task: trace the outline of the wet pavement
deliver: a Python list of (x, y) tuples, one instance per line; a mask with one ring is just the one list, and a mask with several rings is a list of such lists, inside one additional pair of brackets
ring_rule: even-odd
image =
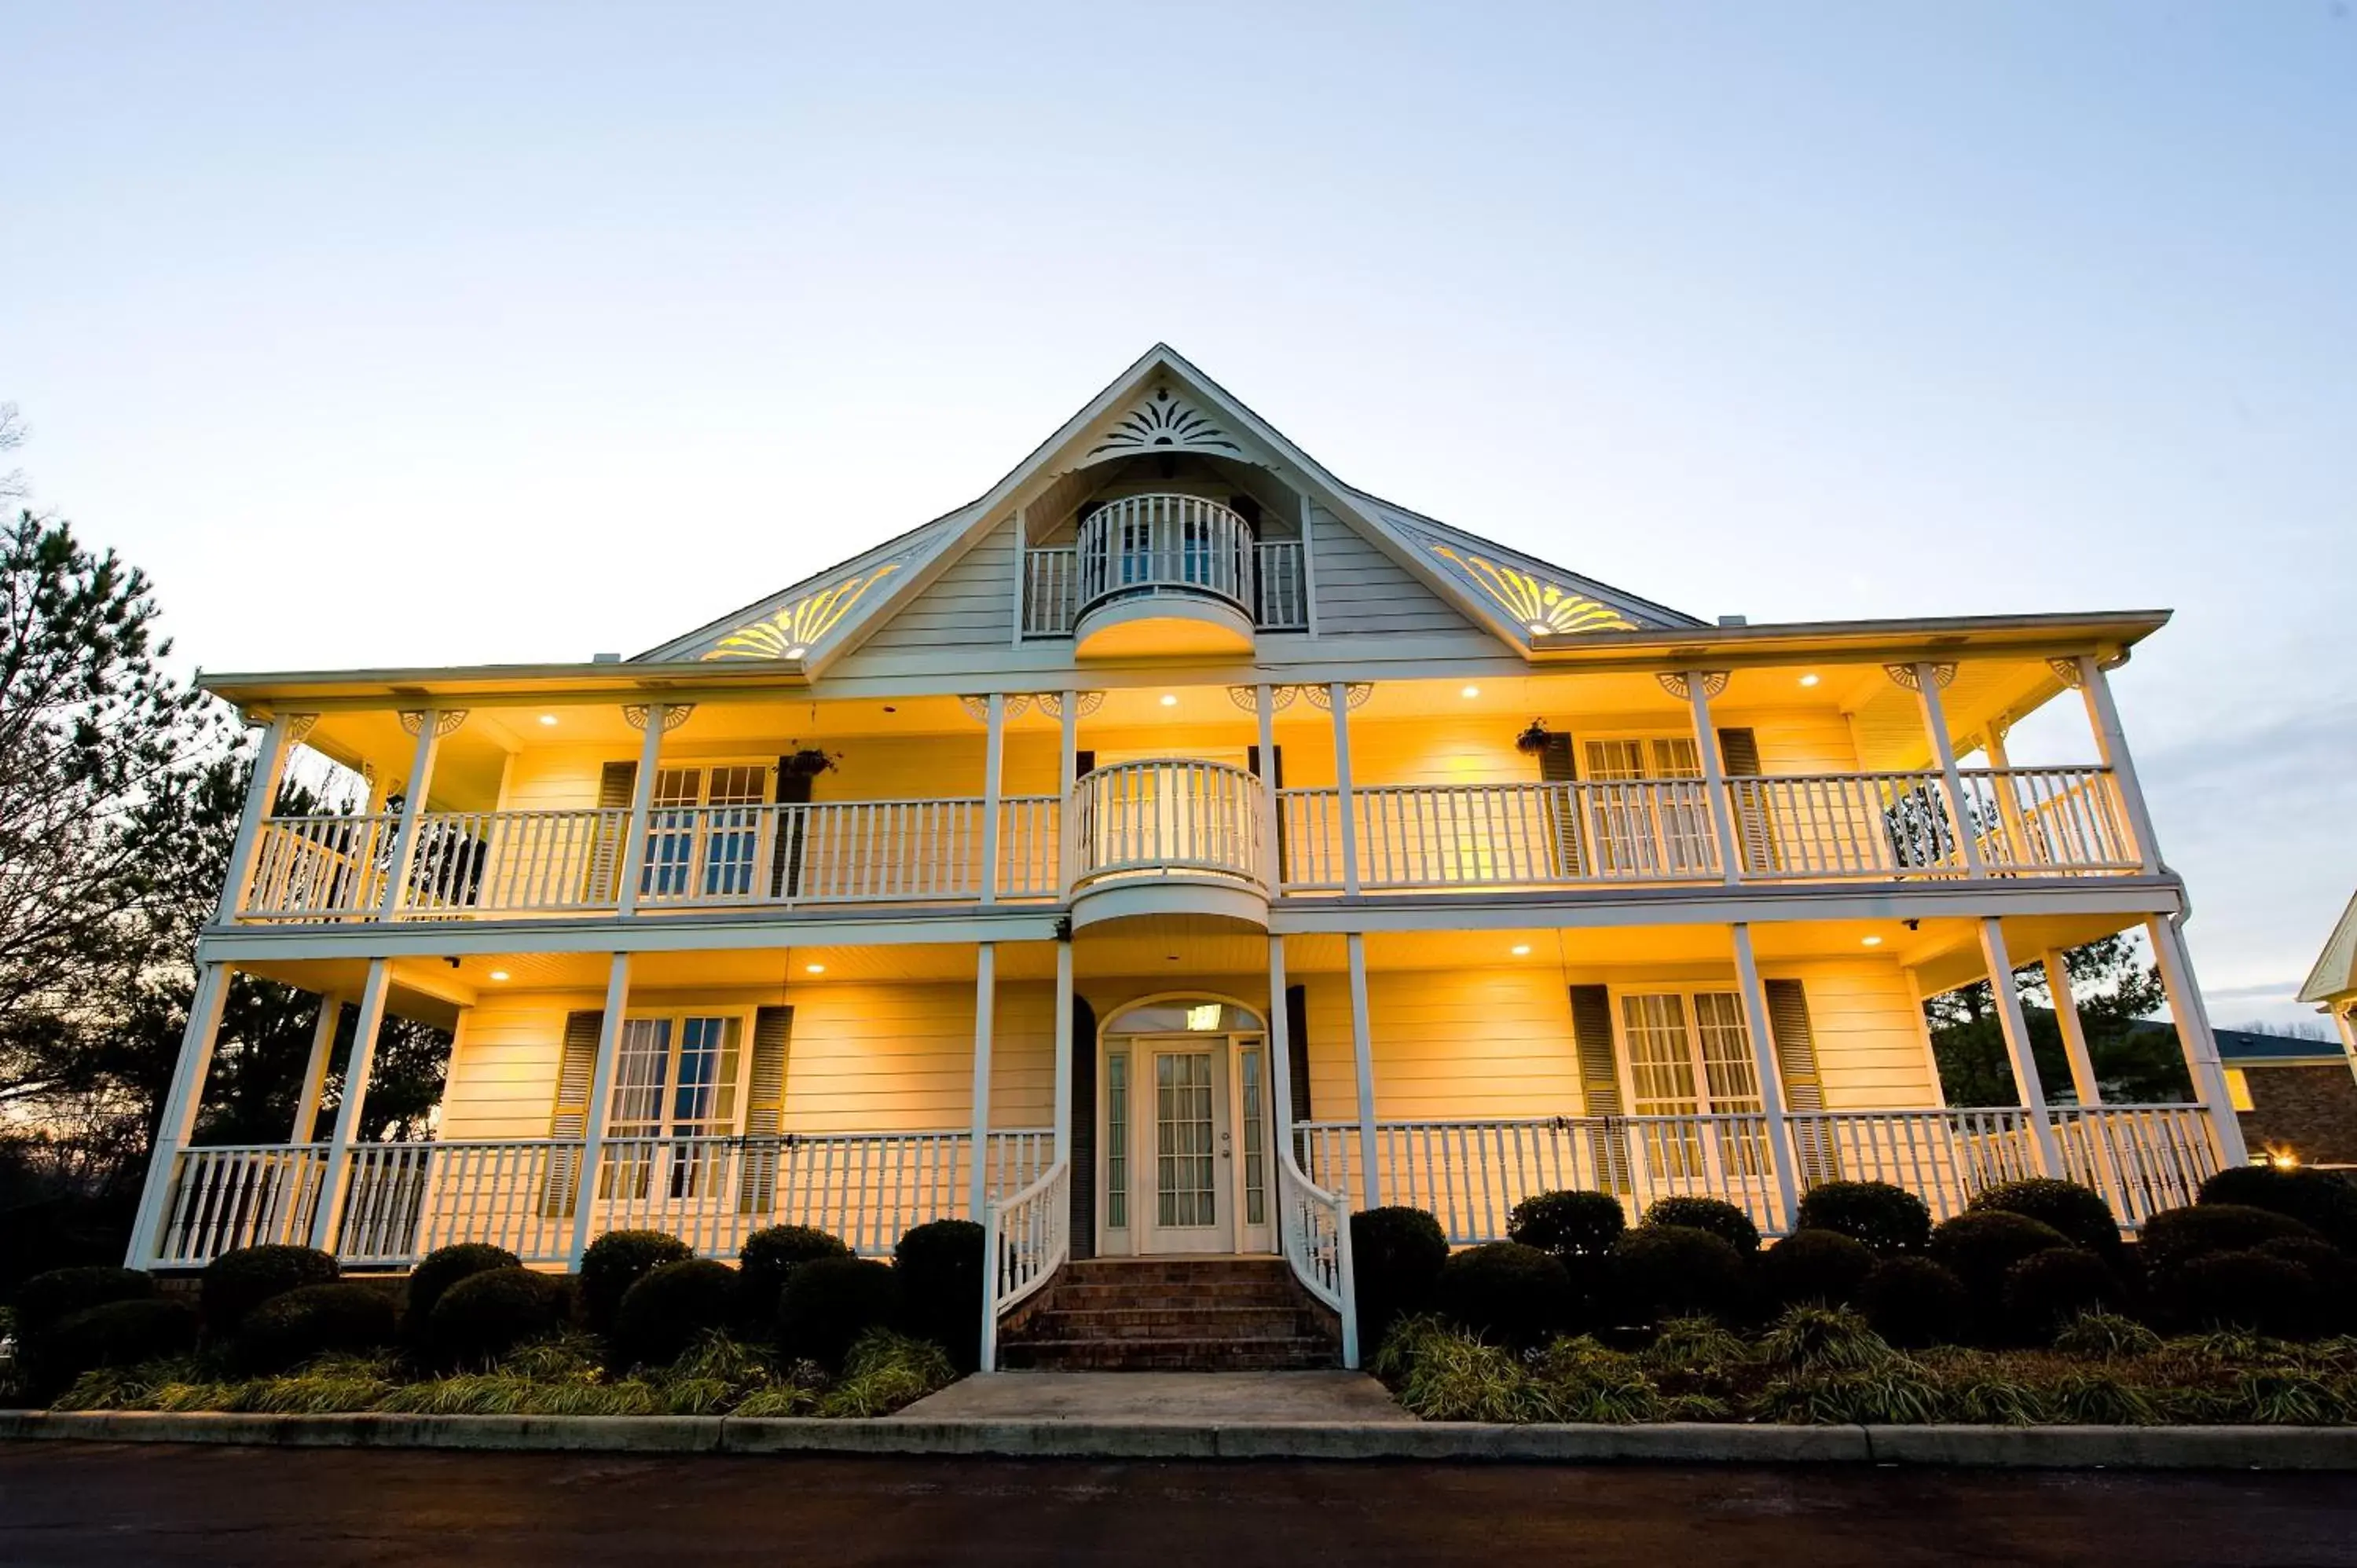
[(659, 1456), (242, 1448), (28, 1442), (0, 1444), (0, 1563), (17, 1568), (169, 1563), (315, 1568), (360, 1563), (665, 1565), (939, 1563), (1367, 1564), (1449, 1563), (1899, 1565), (1963, 1563), (2357, 1564), (2357, 1476), (2194, 1473), (1943, 1471), (1899, 1468), (1444, 1466), (1405, 1464), (1128, 1462), (917, 1458)]

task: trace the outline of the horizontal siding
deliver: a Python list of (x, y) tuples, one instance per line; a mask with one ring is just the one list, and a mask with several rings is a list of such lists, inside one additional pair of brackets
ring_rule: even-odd
[(1466, 618), (1372, 543), (1322, 508), (1312, 509), (1311, 533), (1318, 631), (1323, 634), (1479, 631)]
[(992, 530), (922, 591), (899, 607), (837, 670), (852, 675), (868, 650), (880, 654), (912, 649), (931, 650), (959, 647), (1009, 648), (1015, 630), (1013, 599), (1016, 552), (1012, 521)]

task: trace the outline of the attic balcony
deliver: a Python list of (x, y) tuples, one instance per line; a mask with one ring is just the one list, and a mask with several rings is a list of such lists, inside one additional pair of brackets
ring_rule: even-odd
[(1307, 624), (1302, 552), (1298, 540), (1260, 541), (1251, 521), (1229, 506), (1196, 495), (1153, 493), (1109, 499), (1082, 518), (1073, 544), (1025, 551), (1024, 630), (1028, 637), (1074, 637), (1076, 654), (1085, 658), (1234, 655), (1251, 651), (1255, 630), (1300, 629)]

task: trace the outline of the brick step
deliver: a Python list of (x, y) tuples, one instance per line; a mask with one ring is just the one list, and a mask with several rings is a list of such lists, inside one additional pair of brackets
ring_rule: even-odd
[(1057, 1307), (1126, 1306), (1150, 1304), (1150, 1300), (1168, 1300), (1181, 1305), (1295, 1305), (1298, 1297), (1290, 1281), (1222, 1280), (1187, 1283), (1183, 1284), (1139, 1284), (1069, 1281), (1060, 1273), (1049, 1288)]
[(1196, 1259), (1098, 1259), (1068, 1262), (1064, 1267), (1075, 1283), (1189, 1283), (1236, 1281), (1285, 1281), (1290, 1278), (1290, 1269), (1282, 1260), (1211, 1256)]
[(1265, 1337), (1316, 1337), (1320, 1326), (1311, 1315), (1289, 1305), (1272, 1308), (1131, 1308), (1067, 1312), (1053, 1305), (1025, 1323), (1021, 1337), (1026, 1341), (1066, 1341), (1093, 1339), (1190, 1339), (1222, 1343)]
[(1303, 1370), (1327, 1369), (1337, 1364), (1333, 1345), (1322, 1338), (1295, 1336), (1257, 1337), (1215, 1343), (1170, 1339), (1075, 1340), (1010, 1345), (1006, 1349), (1006, 1364), (1018, 1369), (1134, 1371), (1164, 1370)]

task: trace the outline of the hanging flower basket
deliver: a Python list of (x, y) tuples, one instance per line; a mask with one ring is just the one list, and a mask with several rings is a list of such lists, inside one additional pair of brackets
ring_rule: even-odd
[(1528, 756), (1535, 756), (1542, 753), (1552, 737), (1543, 720), (1534, 718), (1528, 726), (1516, 736), (1514, 744), (1518, 751)]
[(781, 772), (788, 778), (812, 778), (833, 769), (841, 759), (841, 754), (831, 754), (816, 747), (796, 749), (786, 755), (780, 766)]

